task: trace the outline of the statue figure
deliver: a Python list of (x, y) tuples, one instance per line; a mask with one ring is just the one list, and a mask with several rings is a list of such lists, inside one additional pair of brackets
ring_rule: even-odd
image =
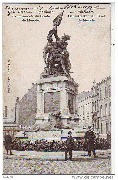
[[(47, 73), (49, 75), (63, 75), (70, 76), (69, 71), (70, 73), (71, 65), (69, 59), (69, 54), (67, 50), (67, 45), (68, 45), (67, 41), (70, 40), (70, 36), (69, 35), (65, 35), (60, 38), (58, 37), (57, 30), (57, 26), (59, 26), (61, 22), (63, 14), (63, 12), (57, 16), (53, 21), (53, 29), (49, 31), (47, 38), (48, 41), (47, 44), (44, 49), (43, 55), (46, 66), (45, 69), (45, 73)], [(55, 36), (55, 42), (53, 39)]]

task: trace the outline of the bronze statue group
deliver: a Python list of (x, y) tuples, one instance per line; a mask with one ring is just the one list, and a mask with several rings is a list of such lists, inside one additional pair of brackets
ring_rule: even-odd
[(67, 45), (68, 45), (67, 41), (70, 40), (70, 36), (65, 34), (60, 38), (57, 33), (57, 27), (61, 24), (63, 13), (62, 11), (53, 21), (53, 26), (52, 30), (50, 30), (47, 37), (47, 41), (48, 41), (45, 47), (43, 52), (43, 56), (46, 66), (43, 73), (42, 72), (42, 77), (45, 77), (53, 75), (53, 76), (64, 75), (69, 77), (70, 75), (71, 64), (69, 58), (69, 52), (67, 50)]

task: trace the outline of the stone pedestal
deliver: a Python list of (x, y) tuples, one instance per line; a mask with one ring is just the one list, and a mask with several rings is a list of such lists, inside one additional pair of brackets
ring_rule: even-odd
[(64, 76), (58, 76), (56, 77), (52, 76), (54, 77), (42, 78), (37, 84), (37, 105), (36, 124), (38, 124), (36, 125), (45, 123), (44, 124), (49, 122), (49, 114), (61, 112), (61, 119), (64, 126), (66, 126), (68, 123), (69, 118), (76, 112), (76, 96), (78, 92), (78, 85), (72, 78)]

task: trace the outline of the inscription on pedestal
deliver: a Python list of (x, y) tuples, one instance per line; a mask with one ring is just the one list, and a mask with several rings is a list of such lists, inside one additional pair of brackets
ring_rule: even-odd
[(60, 92), (48, 92), (44, 94), (44, 113), (47, 113), (60, 111)]

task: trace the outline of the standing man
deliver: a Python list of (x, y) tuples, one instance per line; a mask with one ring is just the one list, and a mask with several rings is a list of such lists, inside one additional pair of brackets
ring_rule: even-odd
[(12, 150), (11, 152), (12, 146), (12, 138), (8, 132), (6, 132), (6, 134), (4, 138), (4, 143), (6, 151), (7, 151), (7, 155), (8, 155), (8, 151), (10, 151), (10, 155), (12, 155)]
[(94, 133), (93, 130), (92, 126), (88, 126), (88, 130), (85, 134), (85, 143), (87, 147), (88, 155), (89, 156), (91, 156), (91, 152), (93, 152), (94, 157), (96, 157), (95, 148), (95, 138), (96, 138)]
[(68, 137), (66, 141), (66, 145), (65, 154), (65, 160), (67, 160), (67, 156), (69, 152), (69, 159), (72, 160), (72, 152), (74, 144), (74, 140), (72, 136), (71, 137), (72, 132), (70, 130), (68, 133)]

